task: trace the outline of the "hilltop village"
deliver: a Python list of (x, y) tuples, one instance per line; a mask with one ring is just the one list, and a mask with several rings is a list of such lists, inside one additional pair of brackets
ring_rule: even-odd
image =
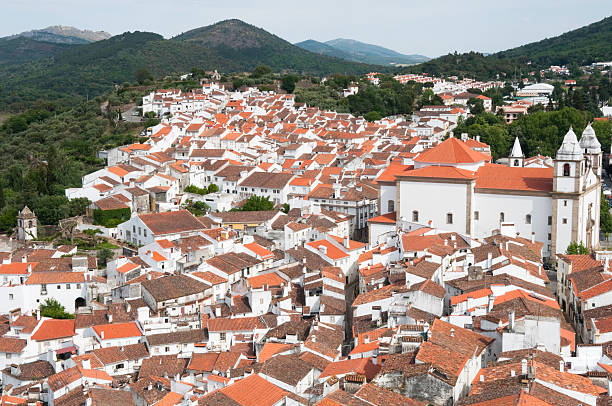
[[(395, 80), (431, 82), (444, 104), (424, 106), (409, 117), (390, 117), (374, 121), (296, 103), (294, 95), (257, 90), (228, 91), (214, 80), (188, 92), (161, 88), (142, 98), (142, 114), (160, 117), (161, 123), (145, 129), (142, 142), (99, 152), (108, 165), (82, 178), (82, 186), (64, 191), (69, 199), (88, 198), (87, 215), (62, 220), (59, 226), (66, 243), (55, 245), (41, 237), (36, 213), (24, 206), (12, 235), (0, 237), (0, 368), (2, 372), (2, 404), (183, 406), (400, 405), (608, 405), (612, 394), (612, 252), (600, 249), (600, 220), (604, 152), (590, 124), (582, 132), (569, 128), (554, 157), (524, 155), (518, 137), (505, 158), (493, 160), (489, 144), (454, 131), (460, 121), (469, 117), (472, 100), (479, 100), (486, 111), (494, 110), (490, 98), (467, 91), (502, 86), (500, 82), (448, 81), (420, 75), (405, 75)], [(504, 106), (501, 112), (509, 123), (537, 103), (547, 104), (553, 86), (536, 84), (522, 88), (523, 99)], [(72, 242), (87, 237), (110, 252), (102, 258)], [(589, 254), (565, 254), (570, 245), (580, 244)], [(344, 95), (354, 94), (359, 88), (347, 88)], [(367, 76), (375, 84), (376, 72)]]

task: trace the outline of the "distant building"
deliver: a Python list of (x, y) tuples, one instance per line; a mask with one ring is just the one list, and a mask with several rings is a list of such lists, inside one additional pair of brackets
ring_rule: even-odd
[(35, 214), (26, 206), (18, 213), (17, 219), (17, 236), (18, 240), (23, 241), (29, 241), (37, 238), (37, 218)]

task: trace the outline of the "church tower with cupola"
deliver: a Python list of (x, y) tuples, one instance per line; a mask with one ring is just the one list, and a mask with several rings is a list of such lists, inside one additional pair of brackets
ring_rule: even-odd
[(514, 143), (508, 162), (509, 166), (514, 167), (524, 167), (524, 161), (525, 157), (522, 151), (520, 143), (518, 137), (516, 137)]
[(552, 198), (552, 215), (550, 219), (552, 252), (564, 252), (571, 242), (581, 243), (589, 249), (595, 249), (599, 247), (599, 216), (601, 189), (601, 148), (592, 129), (589, 125), (583, 133), (580, 142), (571, 127), (566, 134), (554, 160)]
[(29, 241), (37, 238), (37, 218), (35, 214), (26, 206), (18, 213), (17, 220), (17, 239), (20, 241)]

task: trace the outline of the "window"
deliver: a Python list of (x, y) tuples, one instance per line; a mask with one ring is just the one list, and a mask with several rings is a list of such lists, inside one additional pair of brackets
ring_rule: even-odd
[(505, 214), (504, 212), (500, 212), (499, 216), (499, 220), (500, 222), (504, 222), (505, 220)]
[(518, 167), (519, 165), (519, 160), (517, 159), (514, 160), (514, 165), (512, 166)]
[(452, 224), (453, 222), (453, 214), (451, 213), (447, 213), (446, 218), (446, 223), (448, 224)]
[(165, 352), (169, 352), (170, 351), (170, 347), (166, 346), (165, 348)]
[(66, 284), (66, 289), (70, 289), (70, 284)]
[(474, 214), (474, 220), (479, 220), (479, 211), (475, 211)]
[(388, 212), (393, 212), (395, 211), (394, 206), (394, 202), (395, 204), (394, 200), (388, 200), (388, 204), (387, 206)]
[(417, 212), (416, 210), (412, 212), (412, 221), (414, 222), (418, 222), (419, 220), (419, 215), (418, 210)]
[(562, 224), (567, 224), (567, 218), (563, 218), (562, 220)]
[(58, 290), (61, 289), (61, 285), (58, 284), (57, 287)]
[(531, 224), (532, 219), (530, 214), (527, 214), (525, 220), (526, 224)]
[(12, 293), (10, 294), (9, 295), (9, 300), (13, 300), (14, 296)]
[(145, 238), (147, 235), (147, 230), (145, 229), (143, 229), (143, 234)]
[(548, 224), (549, 226), (552, 225), (552, 216), (548, 216)]
[(563, 176), (570, 176), (570, 165), (571, 164), (567, 163), (563, 165)]
[(567, 207), (567, 200), (564, 200), (564, 207)]
[(552, 238), (550, 233), (548, 233), (548, 240), (550, 241)]
[(225, 332), (221, 332), (220, 335), (220, 340), (224, 342), (226, 341), (226, 334)]
[(76, 284), (76, 288), (79, 289), (81, 288), (80, 284)]

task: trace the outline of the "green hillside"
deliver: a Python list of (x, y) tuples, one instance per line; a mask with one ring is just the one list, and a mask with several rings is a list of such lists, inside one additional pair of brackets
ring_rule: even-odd
[(325, 43), (310, 39), (294, 44), (296, 46), (314, 53), (330, 56), (347, 60), (352, 60), (352, 56), (349, 54), (339, 49), (333, 47)]
[(486, 56), (477, 52), (471, 52), (463, 54), (449, 54), (403, 70), (408, 72), (425, 72), (438, 75), (463, 75), (482, 79), (493, 78), (498, 74), (505, 73), (510, 77), (517, 73), (547, 68), (552, 65), (586, 65), (596, 61), (612, 61), (612, 17), (608, 17), (600, 21), (553, 38), (546, 39)]
[(73, 46), (48, 58), (21, 64), (6, 64), (0, 67), (0, 109), (22, 110), (30, 103), (39, 99), (54, 100), (98, 95), (110, 89), (115, 85), (134, 81), (136, 70), (144, 68), (157, 78), (173, 73), (190, 71), (194, 67), (210, 70), (216, 69), (222, 72), (234, 72), (251, 71), (258, 65), (268, 65), (275, 71), (288, 71), (320, 75), (332, 73), (362, 74), (372, 70), (381, 70), (380, 66), (360, 64), (322, 55), (318, 55), (299, 48), (263, 30), (237, 20), (228, 20), (206, 27), (193, 30), (166, 41), (158, 34), (142, 32), (126, 33), (89, 44)]
[(369, 44), (351, 39), (338, 38), (324, 43), (327, 45), (340, 50), (350, 55), (352, 60), (367, 63), (371, 63), (383, 65), (394, 64), (413, 64), (430, 60), (426, 56), (414, 54), (410, 55), (406, 55), (377, 45)]
[(39, 41), (23, 37), (18, 37), (9, 39), (0, 39), (0, 65), (9, 64), (17, 64), (53, 56), (68, 49), (71, 45), (51, 42), (47, 42)]

